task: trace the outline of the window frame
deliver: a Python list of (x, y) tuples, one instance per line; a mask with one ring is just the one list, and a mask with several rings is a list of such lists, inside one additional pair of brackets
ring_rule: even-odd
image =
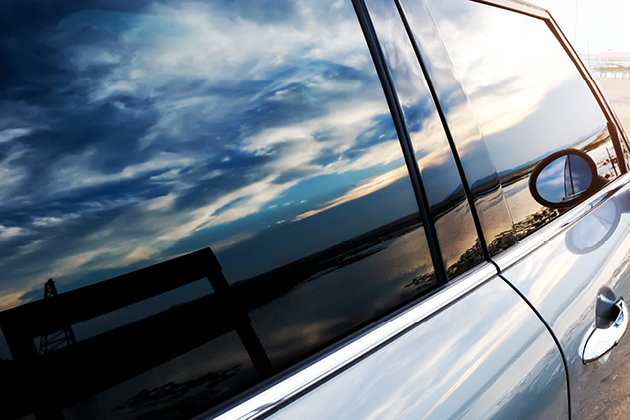
[(547, 9), (519, 0), (468, 0), (474, 3), (484, 4), (524, 15), (541, 20), (545, 23), (575, 66), (578, 72), (587, 85), (601, 109), (608, 124), (608, 129), (610, 133), (618, 160), (622, 175), (628, 172), (626, 159), (621, 146), (621, 142), (625, 143), (627, 149), (630, 149), (630, 145), (628, 137), (616, 115), (590, 71), (557, 23), (551, 14)]

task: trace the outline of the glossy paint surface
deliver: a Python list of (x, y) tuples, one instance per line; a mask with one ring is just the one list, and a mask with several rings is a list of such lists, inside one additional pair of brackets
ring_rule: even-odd
[[(3, 77), (0, 86), (0, 254), (0, 311), (44, 298), (44, 283), (52, 277), (60, 293), (90, 285), (210, 246), (221, 265), (229, 288), (241, 297), (234, 318), (247, 320), (272, 368), (261, 375), (239, 331), (229, 331), (134, 378), (63, 411), (66, 418), (187, 418), (306, 356), (435, 287), (435, 278), (424, 231), (396, 132), (373, 63), (350, 0), (306, 3), (300, 1), (220, 2), (75, 2), (56, 6), (48, 2), (4, 2), (0, 7), (0, 65)], [(216, 298), (218, 292), (204, 280), (71, 327), (80, 343), (133, 323)], [(179, 328), (193, 336), (201, 329), (227, 323), (221, 315), (214, 319), (190, 319)], [(12, 359), (5, 342), (0, 336), (0, 358)], [(12, 362), (2, 360), (0, 370), (14, 372)], [(151, 352), (168, 348), (168, 335)], [(7, 390), (15, 376), (0, 375)], [(42, 353), (41, 337), (32, 337)]]
[[(463, 185), (457, 169), (453, 155), (418, 61), (394, 3), (389, 0), (367, 0), (367, 5), (390, 71), (405, 118), (435, 224), (441, 251), (449, 279), (455, 278), (483, 261), (482, 255), (469, 204), (464, 193)], [(451, 228), (456, 222), (458, 229)]]
[[(589, 204), (580, 205), (563, 219), (553, 222), (560, 212), (545, 207), (534, 201), (527, 187), (528, 176), (540, 160), (558, 150), (573, 148), (587, 153), (595, 162), (599, 175), (611, 180), (620, 174), (604, 116), (585, 82), (544, 21), (482, 4), (464, 1), (443, 2), (427, 0), (451, 56), (462, 77), (501, 180), (518, 236), (523, 242), (496, 260), (504, 278), (516, 287), (540, 313), (559, 341), (568, 364), (573, 419), (627, 419), (630, 412), (630, 402), (625, 391), (630, 377), (627, 335), (606, 359), (589, 365), (582, 364), (583, 347), (595, 324), (595, 301), (601, 286), (610, 286), (618, 297), (627, 297), (630, 285), (628, 250), (627, 192), (619, 191), (615, 196), (594, 202), (598, 207), (576, 222), (574, 218), (590, 210)], [(564, 183), (564, 173), (560, 172), (554, 182)], [(547, 225), (546, 233), (533, 233)]]
[(504, 419), (541, 419), (556, 420), (568, 418), (567, 390), (561, 356), (550, 335), (528, 306), (500, 279), (495, 276), (492, 280), (423, 322), (399, 338), (268, 418), (276, 420), (301, 419)]
[[(630, 292), (630, 189), (626, 186), (620, 187), (618, 182), (608, 188), (611, 192), (596, 202), (597, 207), (564, 229), (558, 229), (560, 219), (549, 228), (549, 234), (555, 234), (552, 238), (537, 239), (535, 235), (531, 237), (531, 242), (544, 241), (533, 251), (511, 263), (496, 260), (503, 269), (503, 276), (522, 291), (550, 325), (561, 344), (568, 363), (571, 388), (572, 419), (596, 419), (601, 418), (626, 420), (630, 414), (630, 401), (627, 395), (627, 385), (630, 381), (630, 335), (626, 334), (615, 348), (602, 361), (586, 365), (581, 362), (586, 340), (595, 327), (595, 305), (599, 288), (609, 286), (617, 296), (627, 302)], [(626, 174), (619, 181), (628, 182)], [(518, 245), (512, 252), (518, 254)], [(579, 206), (588, 209), (589, 204)]]

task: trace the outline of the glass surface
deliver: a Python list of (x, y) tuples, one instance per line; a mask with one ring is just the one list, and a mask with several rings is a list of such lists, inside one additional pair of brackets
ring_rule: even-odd
[(495, 255), (514, 244), (516, 239), (513, 232), (511, 219), (495, 167), (493, 163), (469, 101), (446, 48), (440, 37), (439, 31), (424, 1), (412, 1), (402, 0), (401, 4), (429, 76), (433, 84), (452, 138), (453, 144), (458, 156), (475, 205), (477, 214), (488, 250), (491, 256)]
[[(62, 411), (67, 418), (188, 418), (259, 380), (302, 358), (435, 287), (435, 276), (416, 202), (392, 119), (351, 2), (323, 1), (306, 5), (298, 1), (218, 1), (74, 2), (56, 6), (47, 1), (5, 2), (0, 6), (0, 173), (4, 174), (0, 192), (0, 312), (45, 298), (45, 284), (51, 277), (59, 294), (73, 291), (176, 258), (186, 258), (194, 251), (210, 248), (222, 267), (224, 282), (197, 290), (191, 285), (93, 319), (61, 327), (62, 336), (71, 330), (77, 342), (67, 339), (62, 349), (66, 354), (91, 345), (103, 352), (129, 331), (147, 324), (156, 329), (150, 343), (134, 343), (154, 359), (166, 348), (208, 337), (140, 374)], [(41, 380), (40, 386), (63, 398), (64, 381), (73, 381), (69, 370)], [(8, 384), (17, 378), (12, 360), (1, 361), (0, 383)], [(26, 409), (3, 406), (0, 417), (21, 416)], [(0, 336), (0, 359), (12, 358), (4, 338)], [(135, 278), (111, 300), (127, 296)], [(172, 314), (195, 314), (179, 324)], [(36, 352), (42, 334), (29, 337)], [(121, 367), (134, 367), (133, 361), (122, 358)], [(153, 283), (162, 284), (159, 272)], [(461, 247), (468, 250), (474, 238)], [(155, 327), (165, 319), (164, 330)]]
[(619, 173), (615, 152), (607, 127), (607, 121), (584, 80), (544, 21), (494, 7), (462, 0), (448, 1), (426, 0), (470, 99), (501, 182), (518, 237), (525, 237), (554, 219), (561, 212), (543, 207), (533, 199), (528, 188), (528, 176), (540, 160), (558, 150), (573, 148), (587, 153), (596, 163), (599, 175), (609, 179), (615, 178)]
[(576, 198), (590, 187), (593, 181), (590, 166), (582, 157), (574, 155), (562, 156), (549, 163), (540, 173), (536, 181), (536, 187), (538, 192), (543, 199), (551, 203), (560, 203), (571, 200)]
[(421, 68), (394, 4), (388, 0), (367, 0), (367, 4), (392, 77), (408, 128), (434, 221), (441, 251), (449, 279), (454, 278), (484, 261), (471, 212), (454, 158), (434, 103), (426, 84)]

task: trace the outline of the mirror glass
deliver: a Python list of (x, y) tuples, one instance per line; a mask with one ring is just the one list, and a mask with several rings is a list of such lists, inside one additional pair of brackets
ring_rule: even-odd
[(573, 154), (568, 154), (553, 161), (541, 171), (536, 181), (536, 187), (541, 197), (545, 200), (552, 203), (562, 203), (572, 200), (576, 198), (590, 187), (593, 181), (593, 176), (591, 170), (587, 161), (581, 157)]

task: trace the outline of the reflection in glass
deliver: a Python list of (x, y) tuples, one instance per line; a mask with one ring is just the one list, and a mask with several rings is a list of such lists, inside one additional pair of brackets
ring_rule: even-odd
[(418, 61), (398, 13), (393, 2), (386, 0), (370, 0), (366, 2), (371, 13), (373, 22), (387, 61), (405, 118), (417, 159), (430, 207), (433, 216), (442, 254), (447, 271), (447, 278), (452, 279), (481, 263), (483, 259), (471, 212), (454, 158)]
[(570, 155), (562, 156), (545, 166), (536, 180), (536, 188), (543, 199), (552, 203), (560, 203), (573, 200), (590, 187), (593, 181), (590, 167), (586, 161), (580, 156), (569, 154)]
[(401, 4), (428, 74), (434, 87), (455, 148), (475, 207), (481, 230), (491, 256), (495, 255), (514, 244), (515, 240), (510, 216), (496, 170), (468, 99), (449, 54), (441, 39), (441, 35), (424, 1), (410, 1), (402, 0)]
[[(292, 0), (258, 2), (132, 2), (118, 9), (117, 3), (95, 8), (92, 2), (57, 8), (46, 1), (31, 3), (28, 12), (11, 1), (0, 4), (0, 53), (7, 64), (0, 87), (0, 168), (3, 178), (0, 194), (0, 312), (42, 299), (45, 282), (52, 277), (61, 295), (209, 247), (220, 262), (229, 292), (238, 297), (238, 317), (195, 318), (194, 326), (223, 325), (246, 318), (275, 373), (437, 286), (417, 205), (391, 116), (351, 2), (325, 1), (307, 5)], [(66, 418), (189, 418), (270, 374), (251, 361), (238, 331), (230, 329), (188, 351), (64, 410)], [(72, 325), (79, 347), (128, 330), (134, 325), (154, 325), (171, 314), (217, 307), (221, 292), (206, 283), (202, 289), (182, 288), (136, 303), (131, 314), (123, 309)], [(153, 340), (167, 342), (173, 336), (156, 328)], [(0, 359), (13, 356), (0, 336)], [(174, 335), (182, 330), (176, 322), (168, 327)], [(456, 262), (461, 252), (448, 256)]]
[(561, 213), (557, 210), (544, 208), (533, 199), (528, 189), (528, 177), (538, 162), (558, 150), (572, 148), (585, 152), (595, 161), (599, 175), (607, 179), (618, 177), (617, 159), (604, 116), (588, 87), (569, 58), (544, 21), (483, 4), (459, 0), (446, 3), (434, 0), (427, 0), (453, 62), (458, 70), (470, 99), (501, 182), (518, 238), (523, 238), (545, 225)]

